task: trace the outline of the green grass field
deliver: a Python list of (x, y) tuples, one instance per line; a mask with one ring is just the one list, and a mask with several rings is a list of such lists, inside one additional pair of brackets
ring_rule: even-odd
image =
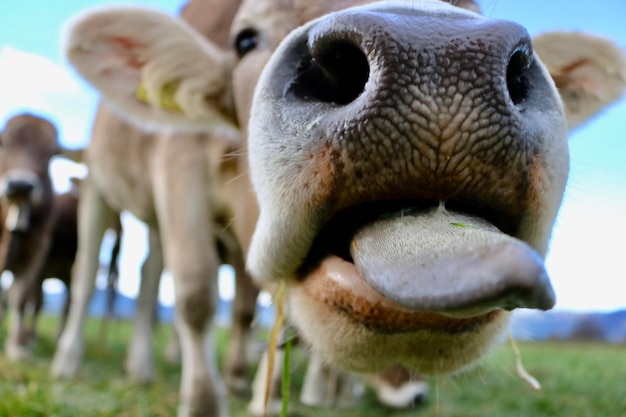
[[(393, 412), (378, 405), (372, 394), (368, 392), (358, 409), (338, 411), (319, 410), (297, 404), (297, 393), (305, 367), (303, 354), (295, 355), (293, 362), (294, 371), (290, 412), (291, 417), (403, 417), (407, 416), (474, 417), (626, 417), (626, 346), (612, 346), (592, 344), (546, 343), (522, 343), (520, 347), (526, 368), (541, 382), (543, 389), (536, 393), (516, 375), (514, 354), (508, 345), (502, 347), (473, 371), (454, 377), (431, 379), (431, 395), (426, 406), (407, 411)], [(40, 337), (35, 350), (35, 358), (30, 363), (14, 365), (0, 355), (0, 417), (122, 417), (175, 416), (178, 393), (178, 366), (165, 364), (161, 359), (161, 348), (169, 336), (169, 328), (160, 328), (157, 332), (157, 381), (147, 386), (134, 385), (126, 380), (123, 371), (125, 347), (132, 326), (126, 322), (110, 323), (105, 340), (99, 332), (100, 324), (95, 320), (90, 321), (87, 331), (87, 349), (81, 375), (72, 381), (54, 381), (47, 375), (54, 348), (53, 339), (57, 322), (55, 317), (42, 317)], [(246, 416), (246, 400), (231, 399), (232, 416), (237, 417)], [(221, 354), (227, 338), (227, 330), (220, 332)], [(4, 343), (4, 332), (1, 332), (0, 342)]]

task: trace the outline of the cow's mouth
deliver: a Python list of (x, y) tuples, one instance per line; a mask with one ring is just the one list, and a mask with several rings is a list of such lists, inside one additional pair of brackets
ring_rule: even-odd
[[(348, 209), (335, 216), (318, 235), (298, 274), (311, 295), (368, 326), (383, 331), (407, 331), (425, 326), (435, 328), (441, 326), (441, 321), (461, 321), (453, 326), (469, 330), (468, 322), (477, 323), (487, 318), (496, 310), (511, 310), (519, 307), (549, 309), (554, 305), (555, 299), (541, 256), (526, 243), (515, 237), (519, 221), (497, 212), (452, 202), (444, 204), (436, 199), (386, 203), (379, 203)], [(396, 318), (394, 325), (388, 318), (389, 314)]]

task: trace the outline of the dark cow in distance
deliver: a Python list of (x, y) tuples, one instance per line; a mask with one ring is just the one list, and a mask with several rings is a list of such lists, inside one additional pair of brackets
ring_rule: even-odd
[[(50, 159), (60, 151), (57, 139), (57, 131), (53, 124), (47, 120), (30, 114), (21, 114), (9, 119), (0, 135), (0, 217), (2, 224), (0, 231), (0, 270), (13, 272), (14, 280), (6, 295), (10, 316), (9, 330), (5, 345), (6, 355), (13, 359), (23, 359), (30, 355), (28, 346), (34, 335), (37, 316), (43, 302), (42, 283), (45, 278), (56, 277), (69, 287), (70, 273), (77, 247), (76, 214), (78, 198), (73, 191), (59, 195), (54, 194), (48, 170)], [(32, 314), (30, 327), (25, 323), (28, 304), (32, 304)], [(65, 318), (69, 299), (65, 303)]]
[[(11, 316), (5, 350), (10, 359), (24, 359), (30, 356), (29, 344), (36, 338), (37, 319), (44, 303), (43, 284), (47, 278), (56, 278), (64, 284), (67, 294), (61, 314), (58, 329), (59, 334), (63, 330), (70, 306), (70, 291), (71, 273), (77, 249), (77, 213), (82, 180), (78, 178), (70, 178), (71, 188), (66, 193), (53, 192), (48, 170), (50, 157), (58, 155), (81, 163), (75, 156), (83, 153), (58, 147), (56, 129), (48, 120), (28, 114), (21, 114), (9, 120), (5, 129), (0, 135), (0, 215), (3, 224), (0, 230), (0, 271), (10, 271), (13, 275), (13, 282), (3, 301), (3, 312), (8, 306)], [(120, 217), (116, 217), (110, 227), (116, 234), (116, 241), (111, 253), (108, 280), (112, 280), (117, 267), (121, 229)]]

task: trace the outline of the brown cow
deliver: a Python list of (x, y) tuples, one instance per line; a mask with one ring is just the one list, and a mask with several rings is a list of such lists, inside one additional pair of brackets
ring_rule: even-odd
[[(363, 1), (302, 1), (252, 0), (243, 2), (232, 28), (237, 59), (211, 45), (178, 20), (148, 11), (125, 9), (99, 11), (75, 21), (66, 47), (71, 62), (122, 113), (150, 127), (179, 123), (179, 129), (213, 129), (232, 126), (231, 93), (240, 130), (247, 133), (246, 157), (239, 160), (241, 172), (253, 183), (260, 213), (248, 253), (248, 268), (259, 283), (287, 280), (286, 304), (290, 321), (313, 350), (326, 361), (360, 373), (384, 372), (399, 365), (416, 371), (439, 373), (460, 370), (486, 354), (500, 337), (512, 308), (551, 308), (555, 299), (542, 262), (567, 178), (568, 164), (566, 113), (552, 79), (534, 51), (528, 33), (516, 23), (488, 19), (438, 1), (397, 1), (374, 3)], [(604, 97), (583, 89), (571, 95), (561, 91), (564, 100), (610, 101), (622, 93), (624, 80), (623, 57), (618, 53), (617, 77), (622, 87)], [(248, 205), (240, 204), (233, 223), (244, 248), (257, 212)], [(597, 65), (593, 58), (569, 55), (565, 62), (582, 62), (582, 68)], [(573, 106), (566, 102), (565, 108), (581, 111), (583, 120), (597, 110), (596, 106)], [(599, 39), (587, 39), (598, 53), (614, 50)], [(136, 97), (140, 84), (150, 104), (164, 108), (152, 110)], [(204, 392), (217, 402), (218, 395), (209, 381)], [(604, 84), (601, 66), (593, 82)], [(199, 412), (206, 403), (198, 401), (190, 406)], [(590, 74), (567, 70), (566, 77)], [(581, 48), (556, 48), (576, 54)]]
[[(0, 231), (1, 269), (14, 273), (14, 281), (8, 293), (12, 316), (6, 346), (7, 355), (15, 360), (30, 357), (29, 345), (36, 337), (37, 318), (43, 305), (43, 282), (49, 278), (57, 278), (66, 286), (67, 295), (59, 322), (59, 336), (64, 327), (70, 304), (69, 290), (72, 268), (77, 248), (77, 223), (76, 219), (79, 194), (79, 179), (72, 178), (72, 189), (62, 194), (53, 193), (50, 201), (42, 196), (41, 189), (48, 189), (51, 185), (48, 175), (49, 150), (55, 154), (59, 150), (56, 141), (56, 129), (50, 130), (51, 123), (38, 117), (29, 115), (18, 115), (8, 121), (7, 128), (0, 135), (4, 147), (0, 149), (0, 217), (4, 226)], [(39, 262), (43, 252), (45, 257), (38, 270), (30, 264)], [(117, 253), (112, 253), (110, 261), (114, 267), (117, 263)], [(60, 156), (74, 152), (60, 148)], [(121, 226), (113, 225), (114, 230), (119, 233)]]
[[(28, 346), (34, 335), (37, 316), (43, 301), (41, 284), (45, 278), (56, 277), (68, 285), (76, 248), (76, 217), (77, 197), (72, 193), (57, 195), (53, 193), (48, 167), (51, 157), (59, 151), (56, 128), (48, 120), (28, 114), (21, 114), (9, 119), (4, 130), (0, 135), (2, 146), (0, 153), (0, 216), (3, 226), (0, 230), (0, 270), (13, 272), (14, 279), (7, 295), (11, 319), (5, 348), (7, 356), (14, 359), (29, 358)], [(29, 331), (25, 321), (26, 303), (33, 303), (33, 312)], [(66, 300), (65, 312), (70, 300)]]

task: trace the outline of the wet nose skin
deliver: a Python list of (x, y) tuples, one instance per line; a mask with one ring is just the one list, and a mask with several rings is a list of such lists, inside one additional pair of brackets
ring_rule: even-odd
[[(561, 147), (564, 118), (558, 96), (542, 64), (534, 59), (530, 37), (524, 28), (512, 22), (484, 19), (475, 14), (454, 10), (421, 12), (417, 9), (381, 6), (377, 10), (353, 9), (331, 14), (294, 32), (275, 52), (258, 83), (250, 123), (249, 145), (251, 169), (261, 207), (260, 219), (251, 250), (250, 265), (267, 277), (292, 275), (303, 262), (318, 232), (345, 211), (383, 202), (444, 201), (447, 208), (487, 218), (505, 233), (517, 237), (524, 220), (544, 198), (536, 193), (542, 186), (544, 194), (554, 191), (545, 182), (545, 150), (554, 140)], [(264, 204), (278, 195), (287, 196), (280, 205)], [(290, 258), (282, 256), (285, 247), (293, 248)], [(290, 216), (298, 218), (285, 225), (283, 219)], [(299, 230), (299, 225), (307, 225), (306, 235)]]
[[(450, 92), (437, 89), (453, 87), (462, 94), (477, 88), (492, 88), (504, 96), (499, 99), (509, 99), (518, 104), (524, 97), (524, 87), (517, 78), (530, 64), (532, 57), (530, 37), (524, 28), (512, 22), (471, 18), (457, 18), (425, 16), (413, 16), (388, 13), (344, 12), (328, 17), (312, 28), (308, 35), (307, 46), (311, 59), (310, 66), (301, 71), (302, 77), (296, 80), (302, 98), (346, 104), (354, 100), (363, 93), (375, 101), (380, 93), (375, 87), (390, 88), (394, 82), (400, 82), (400, 87), (392, 93), (406, 93), (400, 88), (418, 84), (423, 95), (446, 97)], [(365, 85), (370, 77), (376, 84)]]
[[(346, 205), (352, 205), (370, 197), (466, 199), (489, 181), (489, 186), (519, 193), (524, 193), (524, 176), (532, 144), (519, 139), (519, 107), (525, 100), (529, 86), (524, 74), (532, 69), (532, 51), (529, 37), (525, 29), (514, 23), (479, 19), (400, 15), (387, 13), (345, 12), (325, 19), (310, 30), (297, 60), (297, 72), (289, 83), (285, 98), (304, 113), (316, 106), (315, 114), (323, 113), (317, 144), (332, 143), (334, 169), (341, 184), (338, 197)], [(517, 172), (515, 178), (504, 180), (509, 171)]]

